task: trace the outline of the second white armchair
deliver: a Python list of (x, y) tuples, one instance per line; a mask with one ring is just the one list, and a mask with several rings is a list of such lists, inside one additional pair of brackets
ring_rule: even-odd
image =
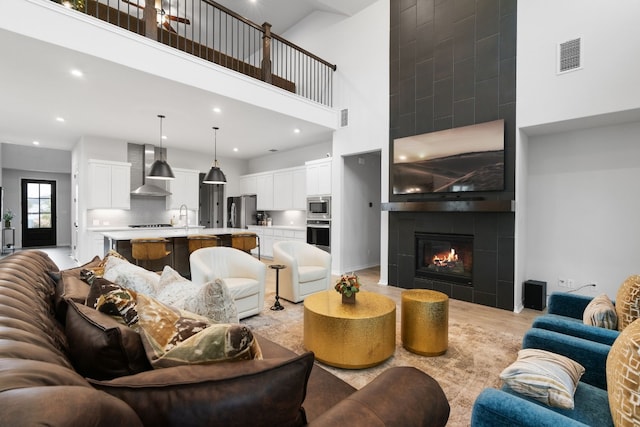
[(273, 261), (277, 264), (282, 264), (287, 267), (280, 271), (280, 297), (294, 303), (302, 301), (311, 294), (330, 289), (331, 283), (331, 254), (307, 243), (296, 241), (280, 241), (273, 244)]

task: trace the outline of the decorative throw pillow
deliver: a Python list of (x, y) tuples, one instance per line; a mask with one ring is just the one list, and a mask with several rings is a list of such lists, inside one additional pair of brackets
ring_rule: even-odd
[(593, 299), (586, 307), (583, 313), (583, 323), (587, 325), (595, 326), (614, 330), (617, 329), (617, 317), (614, 305), (606, 294), (601, 294)]
[(519, 351), (517, 360), (508, 367), (500, 374), (500, 378), (512, 389), (517, 392), (551, 406), (568, 409), (574, 409), (574, 394), (578, 383), (584, 372), (584, 367), (578, 363), (564, 356), (538, 349), (524, 349)]
[(157, 294), (155, 296), (156, 299), (163, 303), (180, 309), (184, 309), (184, 303), (186, 298), (198, 292), (200, 286), (195, 284), (182, 276), (175, 270), (169, 266), (165, 266), (162, 271), (159, 281)]
[(129, 327), (117, 321), (112, 317), (86, 306), (70, 301), (67, 313), (65, 330), (69, 345), (69, 356), (76, 370), (85, 377), (102, 380), (134, 374), (152, 369), (148, 360), (139, 334)]
[(640, 275), (632, 275), (626, 279), (619, 289), (616, 298), (616, 303), (615, 308), (618, 321), (618, 330), (621, 331), (627, 326), (640, 317)]
[(223, 279), (218, 278), (213, 281), (208, 282), (201, 286), (199, 290), (196, 294), (186, 298), (184, 305), (184, 309), (204, 316), (210, 319), (215, 323), (238, 323), (239, 319), (236, 305)]
[(101, 277), (96, 277), (93, 281), (90, 287), (89, 292), (87, 296), (85, 305), (92, 308), (96, 309), (97, 302), (100, 296), (105, 294), (111, 291), (121, 289), (121, 286)]
[(155, 296), (158, 287), (160, 276), (155, 273), (116, 257), (109, 257), (105, 266), (104, 274), (104, 278), (124, 287), (146, 295)]
[(140, 334), (149, 360), (154, 368), (160, 368), (188, 364), (199, 364), (235, 360), (260, 359), (262, 355), (257, 341), (246, 326), (239, 324), (214, 324), (206, 318), (162, 304), (153, 298), (124, 289), (110, 291), (98, 299), (97, 308), (111, 315), (115, 311), (119, 313), (128, 325)]
[(613, 422), (616, 427), (625, 426), (637, 426), (640, 419), (640, 374), (640, 320), (636, 320), (624, 329), (613, 344), (607, 358), (606, 369), (607, 390), (610, 410)]
[(84, 304), (89, 288), (88, 284), (81, 280), (80, 277), (82, 271), (97, 266), (100, 262), (100, 258), (96, 256), (89, 262), (77, 267), (56, 272), (50, 271), (49, 275), (56, 283), (55, 287), (54, 304), (57, 319), (63, 324), (66, 320), (67, 300), (72, 300)]

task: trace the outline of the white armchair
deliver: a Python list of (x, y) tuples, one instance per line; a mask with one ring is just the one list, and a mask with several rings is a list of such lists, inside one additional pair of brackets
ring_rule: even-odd
[(191, 279), (194, 284), (204, 284), (217, 278), (223, 279), (227, 286), (232, 297), (236, 304), (239, 319), (245, 318), (260, 313), (264, 305), (266, 270), (266, 265), (245, 252), (229, 247), (209, 247), (196, 250), (190, 256)]
[(311, 294), (330, 289), (331, 267), (331, 254), (307, 243), (296, 241), (280, 241), (273, 244), (273, 261), (277, 264), (282, 264), (287, 267), (280, 271), (280, 282), (279, 287), (280, 297), (295, 303), (302, 301)]

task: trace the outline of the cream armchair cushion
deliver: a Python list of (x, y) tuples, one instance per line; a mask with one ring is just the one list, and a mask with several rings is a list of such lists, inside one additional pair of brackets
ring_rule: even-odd
[(228, 247), (209, 247), (196, 250), (190, 256), (191, 279), (193, 283), (201, 285), (219, 278), (223, 279), (227, 286), (230, 293), (236, 304), (239, 320), (260, 313), (263, 308), (264, 302), (266, 271), (266, 267), (263, 263), (252, 256), (240, 250)]
[(303, 242), (295, 241), (278, 241), (273, 246), (273, 259), (275, 264), (282, 264), (287, 267), (280, 271), (280, 297), (295, 303), (302, 301), (311, 294), (330, 289), (331, 267), (331, 255), (323, 250)]

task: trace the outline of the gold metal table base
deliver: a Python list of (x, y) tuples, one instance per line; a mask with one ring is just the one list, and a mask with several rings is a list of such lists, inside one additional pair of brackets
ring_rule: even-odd
[(420, 355), (429, 356), (436, 356), (444, 354), (448, 347), (448, 295), (432, 290), (414, 289), (401, 292), (401, 334), (403, 346), (407, 350)]
[(356, 304), (341, 304), (341, 294), (332, 290), (316, 293), (306, 298), (304, 302), (304, 348), (314, 352), (316, 360), (332, 366), (348, 369), (360, 369), (378, 365), (393, 355), (395, 350), (396, 318), (396, 305), (390, 298), (375, 293), (363, 291), (356, 293)]

